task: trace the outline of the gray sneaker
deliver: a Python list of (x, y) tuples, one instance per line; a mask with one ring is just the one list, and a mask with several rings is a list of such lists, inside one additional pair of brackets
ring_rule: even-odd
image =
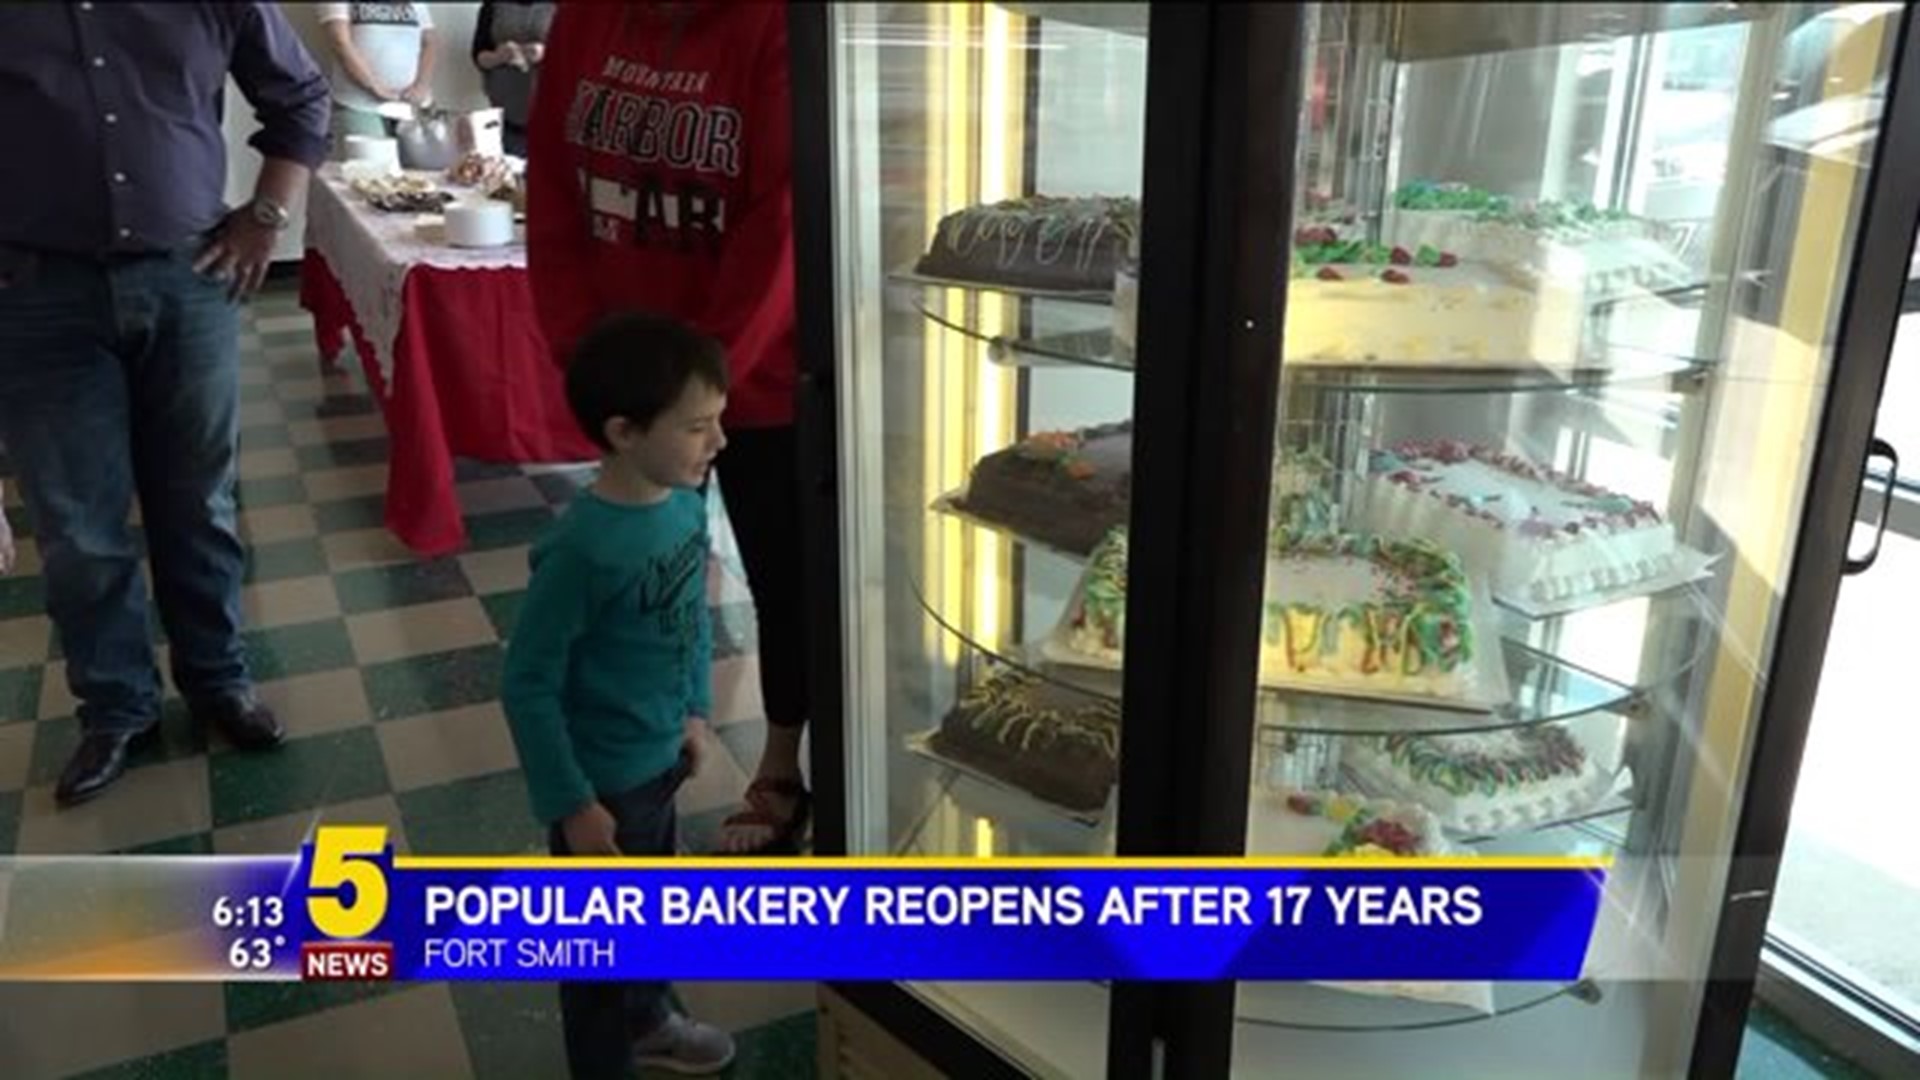
[(714, 1026), (671, 1012), (666, 1021), (654, 1032), (637, 1040), (634, 1053), (636, 1065), (641, 1068), (657, 1068), (688, 1075), (705, 1075), (717, 1073), (727, 1068), (735, 1057), (735, 1044), (730, 1035)]

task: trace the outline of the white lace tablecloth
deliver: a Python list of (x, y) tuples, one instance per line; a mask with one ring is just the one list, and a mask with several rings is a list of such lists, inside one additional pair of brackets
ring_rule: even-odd
[[(416, 266), (460, 270), (525, 269), (524, 226), (516, 226), (516, 243), (491, 250), (458, 248), (444, 244), (441, 216), (377, 212), (341, 177), (339, 164), (328, 163), (315, 173), (308, 201), (305, 245), (323, 255), (352, 308), (360, 328), (374, 351), (384, 386), (392, 387), (393, 351), (403, 312), (403, 290), (407, 274)], [(479, 192), (450, 185), (438, 174), (425, 174), (449, 191), (464, 197), (482, 198)]]

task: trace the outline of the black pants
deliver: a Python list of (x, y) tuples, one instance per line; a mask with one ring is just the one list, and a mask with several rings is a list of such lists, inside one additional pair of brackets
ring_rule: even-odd
[(729, 430), (728, 445), (716, 463), (723, 499), (743, 559), (756, 614), (761, 687), (769, 725), (794, 729), (805, 725), (810, 711), (804, 659), (805, 600), (797, 438), (795, 426)]
[[(634, 1040), (652, 1032), (669, 1017), (668, 984), (664, 982), (599, 982), (561, 982), (559, 989), (564, 1039), (571, 1077), (580, 1078), (623, 1078), (628, 1075)], [(682, 765), (629, 791), (600, 799), (616, 820), (616, 842), (623, 855), (639, 857), (676, 855), (676, 816), (674, 796), (687, 773)], [(550, 851), (556, 856), (570, 855), (562, 829), (557, 823), (550, 829)]]

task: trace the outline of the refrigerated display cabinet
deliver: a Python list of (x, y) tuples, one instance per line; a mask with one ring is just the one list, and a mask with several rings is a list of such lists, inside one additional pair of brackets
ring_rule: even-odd
[(1268, 1076), (1728, 1074), (1735, 1059), (1838, 578), (1872, 561), (1846, 547), (1871, 433), (1920, 201), (1912, 14), (1903, 4), (1202, 5), (890, 3), (792, 9), (797, 259), (819, 852), (861, 855), (1321, 854), (1329, 818), (1390, 820), (1408, 852), (1610, 856), (1614, 862), (1583, 978), (1566, 984), (864, 984), (827, 987), (827, 1075)]

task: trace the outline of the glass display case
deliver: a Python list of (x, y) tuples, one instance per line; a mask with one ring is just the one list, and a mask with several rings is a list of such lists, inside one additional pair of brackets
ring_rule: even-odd
[(1888, 184), (1883, 122), (1909, 14), (1897, 4), (1324, 4), (1226, 9), (1006, 3), (838, 5), (794, 14), (798, 178), (803, 358), (813, 392), (814, 531), (835, 541), (837, 592), (818, 601), (816, 676), (835, 682), (838, 722), (815, 746), (832, 846), (859, 855), (1345, 854), (1608, 855), (1615, 859), (1584, 979), (1566, 984), (1239, 985), (1235, 988), (950, 983), (843, 989), (942, 1070), (1055, 1076), (1188, 1075), (1400, 1075), (1485, 1075), (1577, 1056), (1591, 1075), (1675, 1075), (1732, 1062), (1708, 1011), (1743, 1011), (1759, 937), (1738, 905), (1764, 899), (1779, 841), (1766, 827), (1789, 787), (1843, 545), (1897, 303), (1907, 248), (1885, 257), (1876, 233), (1914, 229), (1916, 184)]

